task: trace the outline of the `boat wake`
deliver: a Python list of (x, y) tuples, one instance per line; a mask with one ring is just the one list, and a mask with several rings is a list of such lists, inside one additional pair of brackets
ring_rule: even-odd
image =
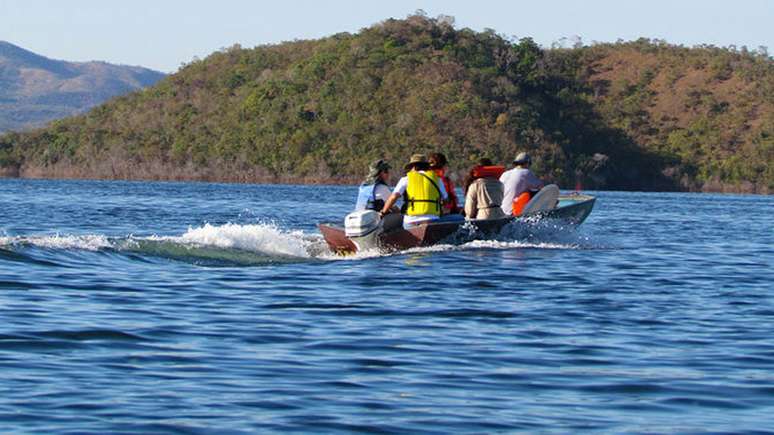
[(555, 228), (542, 228), (534, 225), (525, 230), (523, 225), (515, 229), (506, 229), (494, 240), (470, 240), (476, 234), (466, 233), (464, 229), (447, 243), (429, 247), (415, 248), (406, 251), (387, 253), (376, 250), (363, 252), (343, 257), (330, 251), (320, 234), (306, 234), (300, 230), (285, 230), (273, 224), (229, 224), (220, 225), (206, 224), (200, 227), (190, 228), (180, 236), (163, 236), (159, 235), (114, 237), (96, 234), (75, 235), (65, 234), (18, 236), (0, 236), (0, 252), (13, 255), (0, 255), (0, 258), (16, 258), (30, 250), (42, 250), (52, 253), (63, 251), (85, 251), (122, 254), (136, 258), (178, 261), (206, 266), (231, 266), (279, 264), (315, 261), (358, 260), (387, 256), (475, 249), (516, 249), (523, 248), (550, 249), (588, 249), (593, 247), (588, 240), (574, 232), (559, 231)]
[[(578, 232), (578, 228), (557, 222), (535, 219), (531, 221), (521, 220), (505, 226), (496, 236), (484, 239), (474, 226), (465, 225), (455, 234), (442, 243), (426, 247), (418, 247), (405, 250), (386, 253), (378, 250), (368, 250), (360, 252), (341, 258), (355, 260), (386, 256), (458, 251), (487, 249), (492, 250), (534, 249), (555, 250), (586, 250), (606, 248), (597, 244), (590, 238)], [(329, 254), (328, 258), (334, 258), (336, 254)]]
[(91, 234), (81, 235), (64, 235), (0, 236), (0, 250), (21, 253), (26, 250), (34, 249), (50, 251), (76, 251), (116, 252), (133, 256), (150, 257), (158, 259), (169, 259), (202, 265), (217, 266), (242, 265), (258, 265), (296, 262), (313, 260), (318, 249), (315, 245), (322, 245), (323, 241), (316, 242), (313, 237), (307, 237), (300, 231), (285, 231), (272, 224), (258, 224), (248, 225), (228, 224), (217, 226), (206, 223), (203, 227), (190, 228), (184, 234), (177, 236), (142, 236), (111, 237)]

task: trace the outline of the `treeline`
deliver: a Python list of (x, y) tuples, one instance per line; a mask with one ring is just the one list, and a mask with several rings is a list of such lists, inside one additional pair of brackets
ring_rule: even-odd
[(56, 121), (45, 129), (0, 137), (0, 171), (7, 175), (136, 179), (193, 179), (231, 181), (354, 182), (363, 176), (369, 161), (384, 156), (399, 165), (413, 152), (445, 151), (455, 170), (461, 172), (481, 156), (507, 163), (520, 149), (532, 152), (538, 174), (567, 188), (742, 191), (767, 193), (774, 190), (774, 65), (767, 53), (709, 47), (685, 48), (649, 40), (567, 49), (543, 50), (530, 39), (510, 40), (490, 31), (455, 29), (448, 20), (415, 15), (403, 20), (388, 20), (354, 34), (342, 33), (316, 41), (298, 41), (249, 49), (234, 46), (188, 64), (153, 87), (111, 100), (81, 116)]
[(670, 45), (663, 41), (642, 39), (632, 42), (598, 45), (564, 52), (575, 60), (568, 63), (578, 65), (579, 81), (584, 89), (579, 91), (593, 104), (595, 110), (608, 126), (624, 134), (650, 155), (658, 158), (660, 171), (675, 182), (680, 188), (688, 190), (735, 191), (768, 193), (774, 191), (774, 64), (764, 48), (751, 52), (744, 47), (740, 49), (704, 46), (689, 48)]

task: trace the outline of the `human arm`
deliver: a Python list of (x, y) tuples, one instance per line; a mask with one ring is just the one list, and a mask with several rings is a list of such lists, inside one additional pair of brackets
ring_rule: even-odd
[(437, 186), (439, 191), (441, 195), (441, 198), (443, 202), (449, 201), (450, 198), (442, 178), (439, 177), (438, 180)]
[(474, 219), (477, 215), (477, 189), (475, 183), (472, 183), (469, 187), (465, 198), (464, 211), (466, 218), (470, 219)]
[(392, 193), (386, 201), (384, 206), (380, 212), (383, 215), (389, 213), (391, 209), (395, 204), (398, 199), (405, 193), (408, 185), (408, 181), (407, 177), (402, 177), (397, 184), (394, 189)]
[(459, 204), (459, 200), (456, 193), (455, 189), (454, 184), (447, 176), (444, 180), (445, 187), (449, 198), (446, 209), (447, 209), (449, 213), (460, 213)]
[[(374, 190), (374, 196), (377, 201), (376, 202), (381, 205), (376, 211), (381, 211), (384, 205), (387, 201), (391, 195), (392, 191), (387, 185), (383, 184), (377, 184)], [(397, 212), (397, 207), (393, 207), (389, 212)]]
[(544, 185), (543, 181), (538, 178), (532, 171), (528, 171), (527, 176), (527, 188), (532, 191), (541, 189)]
[(388, 214), (395, 203), (400, 197), (401, 195), (397, 193), (392, 193), (388, 199), (387, 200), (384, 206), (380, 212), (380, 215), (384, 216), (382, 215)]

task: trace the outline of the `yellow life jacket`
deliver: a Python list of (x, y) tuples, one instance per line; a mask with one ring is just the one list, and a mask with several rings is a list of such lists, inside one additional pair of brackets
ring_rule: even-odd
[(423, 172), (411, 171), (407, 173), (408, 183), (406, 192), (407, 196), (407, 205), (406, 214), (411, 216), (418, 215), (441, 215), (441, 194), (439, 186), (440, 181), (437, 175), (433, 171)]

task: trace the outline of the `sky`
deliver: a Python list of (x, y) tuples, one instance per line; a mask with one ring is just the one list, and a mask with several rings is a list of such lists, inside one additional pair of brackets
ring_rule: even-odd
[(641, 37), (664, 39), (671, 43), (689, 46), (700, 44), (748, 46), (749, 50), (764, 46), (774, 53), (774, 0), (576, 0), (543, 0), (523, 1), (457, 0), (309, 1), (278, 0), (266, 1), (230, 0), (143, 0), (121, 1), (87, 0), (0, 0), (0, 39), (50, 58), (72, 61), (100, 60), (118, 64), (143, 66), (170, 73), (195, 57), (203, 58), (214, 51), (238, 43), (246, 47), (298, 39), (318, 38), (341, 32), (354, 32), (389, 18), (403, 18), (422, 8), (432, 18), (441, 14), (454, 16), (457, 29), (466, 27), (480, 31), (488, 27), (505, 36), (531, 37), (540, 45), (548, 47), (564, 38), (580, 37), (584, 43), (637, 39)]

